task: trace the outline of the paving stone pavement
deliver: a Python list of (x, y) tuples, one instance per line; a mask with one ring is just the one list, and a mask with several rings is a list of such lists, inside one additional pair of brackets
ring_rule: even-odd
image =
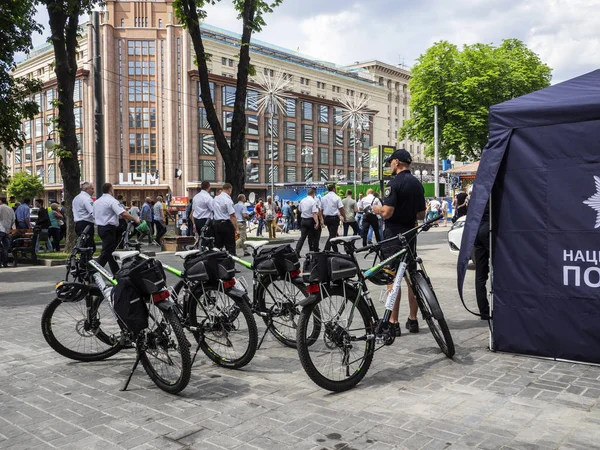
[[(421, 236), (419, 247), (450, 326), (458, 350), (453, 361), (443, 357), (427, 329), (416, 335), (405, 334), (376, 354), (367, 376), (354, 390), (336, 395), (316, 387), (302, 370), (295, 349), (286, 348), (268, 336), (252, 363), (236, 372), (216, 367), (200, 354), (194, 366), (190, 384), (179, 396), (171, 396), (156, 388), (140, 367), (137, 371), (127, 392), (118, 391), (134, 360), (132, 349), (98, 363), (75, 363), (56, 354), (46, 344), (40, 332), (40, 317), (46, 303), (53, 298), (53, 284), (63, 277), (63, 269), (22, 267), (0, 271), (0, 448), (155, 449), (445, 449), (585, 449), (600, 448), (600, 367), (488, 352), (488, 325), (465, 312), (456, 292), (455, 257), (447, 251), (445, 230), (439, 227)], [(474, 308), (473, 271), (469, 271), (466, 297)], [(180, 264), (173, 255), (164, 254), (159, 257), (174, 266)], [(405, 298), (401, 310), (405, 316), (407, 309)], [(249, 272), (241, 272), (249, 280)]]

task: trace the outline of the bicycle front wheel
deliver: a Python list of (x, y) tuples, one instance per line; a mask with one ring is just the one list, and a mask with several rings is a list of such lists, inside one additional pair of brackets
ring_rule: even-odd
[(202, 351), (216, 364), (227, 368), (238, 369), (248, 364), (252, 359), (256, 351), (258, 342), (258, 334), (256, 322), (249, 306), (245, 301), (231, 297), (221, 290), (203, 287), (199, 284), (190, 297), (189, 321), (191, 326), (198, 328), (193, 333)]
[(152, 304), (149, 307), (149, 327), (140, 332), (137, 339), (137, 348), (141, 362), (147, 374), (160, 389), (171, 394), (175, 394), (181, 391), (188, 385), (191, 374), (191, 366), (190, 345), (184, 333), (181, 323), (172, 309), (164, 311)]
[(431, 285), (428, 281), (426, 277), (421, 271), (417, 271), (412, 277), (412, 286), (415, 297), (423, 318), (427, 324), (434, 338), (442, 351), (447, 357), (452, 358), (455, 353), (455, 346), (449, 329), (436, 296)]
[[(372, 362), (374, 349), (374, 340), (366, 336), (374, 334), (374, 326), (367, 305), (362, 301), (357, 291), (347, 286), (332, 286), (321, 291), (322, 301), (302, 308), (297, 331), (297, 346), (301, 363), (308, 376), (319, 386), (330, 391), (339, 392), (349, 390), (359, 383), (366, 374)], [(313, 312), (318, 306), (320, 310), (318, 336), (316, 340), (312, 340), (310, 325), (315, 319)]]
[[(103, 360), (114, 355), (123, 349), (123, 341), (120, 327), (108, 304), (103, 297), (92, 296), (86, 299), (74, 302), (66, 302), (56, 298), (47, 305), (41, 317), (41, 325), (43, 337), (52, 349), (61, 355), (74, 360), (89, 362)], [(90, 309), (88, 313), (88, 302)]]

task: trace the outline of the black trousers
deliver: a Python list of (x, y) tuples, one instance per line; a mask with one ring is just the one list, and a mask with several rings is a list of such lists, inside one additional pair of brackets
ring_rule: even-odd
[(340, 221), (339, 216), (324, 216), (324, 223), (329, 231), (329, 236), (326, 242), (324, 250), (327, 251), (332, 248), (334, 252), (338, 252), (338, 248), (337, 244), (331, 243), (330, 240), (338, 236), (338, 232)]
[(344, 232), (344, 236), (347, 236), (348, 234), (348, 230), (350, 227), (352, 228), (354, 233), (353, 235), (358, 235), (359, 233), (359, 229), (358, 225), (356, 221), (352, 221), (354, 222), (344, 222), (343, 225)]
[(87, 221), (79, 221), (75, 223), (75, 231), (78, 237), (84, 232), (85, 228), (90, 224), (91, 228), (88, 234), (88, 240), (82, 244), (86, 247), (93, 247), (94, 251), (96, 250), (96, 246), (94, 240), (94, 223)]
[[(200, 235), (204, 226), (209, 219), (207, 218), (200, 219), (194, 218), (194, 223), (196, 230), (196, 234)], [(206, 234), (205, 232), (205, 237), (213, 237), (214, 235), (214, 225), (207, 229)], [(204, 240), (201, 244), (202, 246), (209, 247), (211, 246), (207, 240)], [(214, 245), (214, 241), (213, 244), (211, 245)]]
[(381, 238), (379, 231), (379, 225), (377, 216), (373, 214), (364, 214), (363, 219), (363, 226), (362, 224), (363, 232), (362, 236), (363, 240), (363, 246), (367, 246), (367, 239), (369, 227), (372, 227), (376, 238), (377, 242), (380, 242)]
[(105, 266), (107, 262), (113, 275), (120, 269), (112, 254), (117, 248), (117, 227), (112, 225), (108, 225), (106, 226), (98, 226), (98, 233), (102, 241), (102, 248), (100, 256), (96, 259), (101, 266)]
[(301, 234), (300, 238), (297, 243), (296, 248), (296, 253), (300, 256), (303, 245), (306, 239), (308, 238), (309, 248), (310, 252), (318, 251), (318, 247), (317, 234), (315, 228), (315, 222), (313, 218), (306, 219), (301, 219)]
[(156, 236), (155, 240), (160, 243), (160, 240), (164, 235), (167, 231), (166, 227), (163, 223), (156, 221), (155, 220), (154, 224), (156, 231)]
[(215, 247), (220, 249), (224, 247), (227, 251), (229, 253), (235, 256), (236, 255), (235, 232), (235, 228), (230, 220), (219, 220), (214, 222), (215, 242)]
[(486, 285), (489, 273), (489, 221), (482, 221), (480, 224), (474, 245), (475, 271), (475, 286), (477, 302), (480, 313), (483, 316), (489, 316), (489, 312), (490, 312)]

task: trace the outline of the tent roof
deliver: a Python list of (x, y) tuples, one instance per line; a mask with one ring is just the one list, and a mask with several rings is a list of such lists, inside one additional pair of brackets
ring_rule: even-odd
[(445, 173), (452, 175), (473, 175), (477, 172), (479, 165), (479, 161), (466, 164), (446, 170)]
[(572, 79), (526, 95), (490, 107), (490, 138), (496, 133), (505, 129), (509, 129), (549, 125), (560, 123), (566, 123), (600, 119), (600, 69)]

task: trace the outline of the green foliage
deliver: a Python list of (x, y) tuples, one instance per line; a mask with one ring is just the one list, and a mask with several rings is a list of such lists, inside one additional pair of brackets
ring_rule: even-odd
[(10, 179), (8, 186), (8, 194), (11, 196), (15, 196), (20, 202), (25, 198), (33, 199), (43, 192), (44, 188), (43, 183), (37, 175), (21, 171), (14, 174)]
[(461, 51), (457, 46), (445, 41), (437, 42), (419, 57), (412, 71), (412, 78), (409, 84), (411, 117), (400, 130), (399, 139), (409, 138), (427, 144), (426, 153), (432, 157), (434, 145), (434, 106), (438, 105), (438, 117), (440, 157), (445, 158), (452, 154), (459, 160), (477, 160), (488, 139), (488, 113), (491, 106), (549, 86), (552, 70), (518, 39), (507, 39), (498, 47), (487, 44), (465, 45)]

